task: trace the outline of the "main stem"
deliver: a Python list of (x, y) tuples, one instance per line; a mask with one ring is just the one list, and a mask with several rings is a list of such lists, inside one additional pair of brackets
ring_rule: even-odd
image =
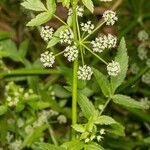
[[(78, 58), (74, 61), (73, 68), (73, 81), (72, 86), (73, 84), (72, 89), (72, 125), (75, 125), (77, 121), (77, 79), (78, 63)], [(78, 39), (77, 34), (76, 19), (76, 6), (73, 5), (72, 8), (73, 6), (73, 26), (74, 40), (77, 41)], [(72, 139), (75, 139), (75, 132), (76, 131), (72, 130)]]

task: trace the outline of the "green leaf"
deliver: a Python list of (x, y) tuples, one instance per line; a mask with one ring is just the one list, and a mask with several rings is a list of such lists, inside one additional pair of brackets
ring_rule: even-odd
[(41, 137), (43, 136), (43, 131), (48, 127), (45, 125), (40, 127), (39, 127), (33, 130), (34, 131), (30, 133), (32, 134), (27, 135), (27, 138), (26, 136), (23, 142), (22, 147), (22, 148), (27, 147), (25, 146), (29, 147)]
[(14, 33), (12, 32), (6, 32), (0, 31), (0, 40), (6, 39), (11, 37)]
[(103, 116), (99, 116), (97, 119), (96, 117), (95, 124), (105, 125), (109, 125), (117, 123), (114, 119), (108, 116), (102, 115)]
[(29, 44), (29, 40), (26, 40), (22, 42), (19, 47), (19, 54), (20, 58), (23, 58), (21, 59), (25, 58), (28, 48)]
[(93, 68), (94, 75), (103, 93), (106, 97), (110, 96), (111, 90), (110, 89), (110, 85), (109, 81), (105, 75), (104, 75), (96, 69)]
[(89, 117), (93, 115), (92, 114), (96, 111), (94, 106), (87, 97), (82, 94), (78, 92), (78, 103), (81, 108), (81, 109), (83, 113), (86, 118), (91, 118)]
[(41, 142), (40, 143), (36, 143), (36, 145), (39, 145), (37, 146), (43, 150), (65, 150), (65, 149), (55, 145), (47, 143)]
[(6, 107), (8, 106), (2, 105), (0, 107), (0, 116), (6, 113), (8, 108)]
[(55, 13), (56, 9), (56, 5), (55, 0), (46, 0), (46, 4), (49, 11), (53, 13)]
[[(68, 28), (69, 27), (64, 25), (59, 28), (57, 30), (54, 34), (54, 38), (53, 36), (52, 40), (49, 41), (47, 48), (49, 48), (57, 44), (60, 40), (59, 38), (60, 32)], [(57, 39), (57, 37), (58, 37), (58, 38)]]
[(82, 133), (85, 132), (85, 127), (83, 125), (79, 124), (74, 124), (76, 125), (72, 125), (72, 128), (78, 132)]
[(145, 105), (141, 102), (139, 102), (128, 96), (122, 95), (121, 94), (117, 94), (112, 97), (112, 98), (114, 102), (128, 108), (134, 108), (141, 109), (145, 109)]
[(82, 0), (83, 4), (93, 13), (94, 10), (94, 6), (92, 0)]
[(62, 147), (66, 150), (79, 150), (83, 149), (84, 145), (84, 143), (78, 140), (72, 140), (74, 141), (67, 142), (61, 145), (61, 147)]
[(126, 74), (128, 67), (128, 58), (126, 45), (125, 40), (126, 39), (122, 38), (120, 44), (118, 48), (118, 50), (115, 60), (117, 62), (120, 64), (120, 68), (121, 70), (119, 74), (115, 77), (111, 77), (111, 85), (113, 93), (114, 93), (118, 86), (119, 87), (121, 85), (124, 80), (126, 76)]
[(35, 11), (47, 11), (47, 10), (43, 4), (40, 0), (26, 0), (26, 1), (21, 3), (21, 5), (27, 9)]
[(53, 15), (53, 13), (49, 11), (45, 12), (39, 14), (33, 19), (29, 22), (28, 21), (27, 26), (38, 26), (45, 23), (51, 19)]
[(86, 150), (103, 150), (105, 149), (101, 146), (95, 143), (91, 143), (91, 144), (86, 145)]
[(63, 6), (69, 8), (70, 4), (70, 0), (62, 0), (62, 2)]
[(107, 130), (107, 132), (120, 136), (125, 136), (125, 134), (124, 130), (125, 130), (124, 126), (119, 123), (115, 123), (117, 124), (112, 124)]

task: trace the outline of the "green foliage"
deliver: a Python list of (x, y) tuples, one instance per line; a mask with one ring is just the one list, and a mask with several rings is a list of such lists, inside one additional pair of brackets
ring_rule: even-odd
[(94, 6), (92, 0), (82, 0), (83, 4), (93, 13), (94, 10)]

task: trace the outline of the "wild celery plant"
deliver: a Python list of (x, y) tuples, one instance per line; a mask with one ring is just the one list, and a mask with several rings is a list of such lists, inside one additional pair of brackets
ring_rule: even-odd
[[(92, 14), (94, 10), (94, 5), (92, 0), (81, 0), (83, 1), (75, 0), (63, 0), (58, 2), (62, 2), (63, 6), (68, 8), (68, 17), (66, 22), (59, 17), (55, 14), (57, 3), (53, 0), (46, 0), (46, 5), (39, 0), (25, 0), (21, 5), (30, 10), (34, 11), (41, 12), (26, 25), (29, 26), (38, 26), (42, 25), (47, 22), (53, 17), (59, 20), (63, 25), (56, 30), (56, 31), (51, 27), (47, 25), (41, 27), (41, 38), (47, 42), (47, 50), (42, 54), (40, 59), (44, 67), (52, 67), (55, 62), (55, 58), (62, 54), (66, 57), (69, 62), (73, 62), (73, 79), (71, 87), (66, 87), (67, 91), (72, 91), (72, 128), (73, 128), (71, 141), (65, 143), (59, 146), (54, 141), (54, 145), (46, 143), (36, 143), (42, 149), (72, 149), (81, 150), (79, 149), (97, 150), (104, 149), (102, 144), (102, 140), (105, 134), (110, 133), (116, 134), (118, 136), (125, 136), (123, 125), (116, 121), (111, 117), (103, 114), (108, 105), (110, 101), (128, 108), (145, 109), (145, 103), (139, 102), (128, 96), (116, 93), (117, 88), (121, 85), (125, 78), (128, 66), (128, 58), (126, 46), (124, 38), (121, 39), (115, 59), (110, 62), (108, 62), (98, 54), (101, 53), (106, 49), (116, 48), (117, 42), (117, 38), (109, 33), (105, 35), (101, 33), (97, 38), (90, 40), (92, 35), (99, 31), (100, 28), (105, 25), (114, 25), (118, 19), (115, 12), (111, 10), (106, 10), (103, 14), (102, 18), (98, 24), (99, 25), (94, 25), (91, 21), (83, 22), (82, 23), (81, 19), (84, 15), (84, 9), (88, 9)], [(83, 92), (79, 89), (77, 84), (79, 80), (91, 80), (93, 74), (102, 92), (106, 99), (105, 103), (102, 107), (100, 112), (95, 108), (93, 104)], [(100, 61), (106, 65), (106, 69), (109, 75), (105, 75), (93, 67), (86, 64), (86, 53), (90, 53), (94, 56)], [(87, 123), (78, 124), (77, 119), (77, 102), (81, 109), (84, 116), (87, 120)], [(58, 53), (48, 51), (58, 43), (65, 46), (64, 50)], [(112, 1), (110, 0), (100, 0), (103, 1)]]

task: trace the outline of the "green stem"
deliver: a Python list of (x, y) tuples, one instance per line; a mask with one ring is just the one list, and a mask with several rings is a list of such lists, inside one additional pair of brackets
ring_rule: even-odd
[[(72, 91), (72, 125), (75, 125), (77, 121), (77, 82), (78, 78), (77, 80), (78, 63), (78, 58), (74, 61), (73, 68), (73, 76)], [(72, 5), (73, 11), (73, 27), (74, 39), (76, 43), (78, 40), (77, 33), (76, 18), (76, 7), (72, 2), (73, 7)], [(72, 139), (75, 139), (75, 132), (76, 131), (72, 130)]]
[(82, 44), (83, 46), (84, 47), (91, 53), (95, 56), (101, 61), (107, 65), (108, 63), (98, 55), (94, 53), (91, 49), (86, 46), (87, 45)]
[(108, 99), (104, 105), (103, 109), (100, 111), (100, 115), (102, 115), (102, 114), (105, 110), (111, 100), (111, 98), (108, 98)]
[(51, 137), (52, 141), (54, 144), (54, 145), (58, 146), (58, 143), (54, 135), (54, 133), (52, 129), (50, 123), (49, 125), (48, 120), (47, 122), (48, 130)]
[(54, 17), (64, 24), (64, 25), (68, 26), (68, 24), (64, 22), (61, 18), (54, 14)]
[(0, 72), (0, 77), (13, 76), (21, 75), (19, 76), (23, 75), (22, 76), (34, 75), (38, 75), (53, 74), (58, 74), (60, 73), (56, 70), (52, 69), (16, 69), (16, 70)]
[(60, 52), (55, 55), (55, 57), (56, 57), (64, 53), (65, 50), (64, 50)]

